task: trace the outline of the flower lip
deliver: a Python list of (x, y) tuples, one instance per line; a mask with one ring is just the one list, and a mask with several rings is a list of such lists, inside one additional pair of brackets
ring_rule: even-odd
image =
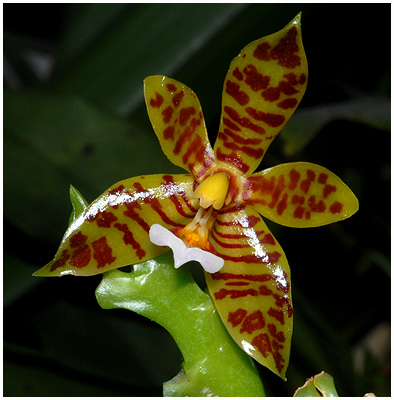
[(224, 263), (223, 259), (211, 253), (195, 247), (187, 247), (183, 241), (177, 237), (169, 230), (158, 224), (153, 224), (150, 229), (149, 233), (149, 237), (152, 243), (161, 246), (169, 246), (173, 251), (175, 269), (186, 263), (193, 260), (198, 262), (201, 264), (205, 271), (212, 274), (219, 271), (223, 267)]

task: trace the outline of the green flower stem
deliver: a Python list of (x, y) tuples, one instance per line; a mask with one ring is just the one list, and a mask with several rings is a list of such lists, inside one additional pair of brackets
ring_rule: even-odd
[(224, 327), (209, 295), (203, 292), (195, 282), (186, 265), (177, 270), (173, 266), (172, 252), (168, 252), (158, 257), (134, 266), (131, 273), (114, 270), (105, 273), (102, 281), (96, 291), (96, 297), (99, 304), (103, 309), (122, 308), (133, 311), (153, 320), (165, 328), (175, 340), (184, 358), (183, 369), (178, 375), (168, 382), (164, 383), (164, 396), (224, 396), (229, 397), (256, 396), (265, 396), (264, 388), (252, 360), (233, 340)]

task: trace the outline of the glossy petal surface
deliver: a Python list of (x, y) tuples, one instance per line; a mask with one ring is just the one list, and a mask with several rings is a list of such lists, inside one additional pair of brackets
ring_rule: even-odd
[(285, 28), (278, 32), (255, 41), (246, 46), (232, 62), (224, 83), (222, 102), (222, 112), (218, 138), (214, 147), (216, 158), (220, 161), (231, 164), (243, 173), (251, 173), (257, 168), (270, 144), (294, 112), (305, 92), (308, 72), (306, 58), (301, 38), (300, 13)]
[(325, 168), (315, 164), (304, 162), (297, 162), (278, 165), (247, 177), (243, 185), (243, 191), (241, 195), (245, 204), (251, 205), (262, 215), (279, 224), (292, 227), (314, 227), (328, 224), (342, 220), (351, 216), (358, 210), (358, 201), (355, 195), (339, 177)]
[(149, 239), (149, 229), (152, 224), (157, 223), (168, 228), (182, 227), (192, 219), (198, 206), (197, 202), (191, 195), (193, 191), (193, 178), (188, 175), (152, 175), (133, 178), (121, 181), (111, 187), (85, 209), (71, 224), (65, 234), (53, 261), (48, 264), (35, 273), (36, 276), (59, 276), (68, 274), (77, 275), (93, 275), (156, 257), (169, 249), (153, 245)]
[(289, 361), (289, 357), (293, 322), (292, 318), (293, 312), (290, 285), (290, 271), (286, 257), (282, 249), (258, 213), (248, 206), (239, 205), (220, 211), (211, 234), (211, 241), (219, 256), (225, 260), (224, 267), (218, 272), (211, 275), (206, 273), (206, 278), (209, 290), (224, 324), (235, 341), (252, 357), (283, 378)]
[(200, 182), (207, 174), (214, 163), (213, 151), (208, 138), (200, 103), (195, 93), (189, 88), (176, 80), (162, 76), (152, 76), (145, 79), (144, 83), (145, 99), (150, 120), (164, 152), (171, 162), (187, 170)]

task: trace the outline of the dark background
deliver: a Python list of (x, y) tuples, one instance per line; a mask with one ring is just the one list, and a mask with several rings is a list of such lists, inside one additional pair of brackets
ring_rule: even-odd
[(390, 396), (390, 108), (391, 4), (269, 4), (4, 4), (4, 325), (4, 396), (161, 396), (163, 383), (179, 373), (182, 358), (170, 335), (158, 325), (126, 310), (101, 310), (93, 295), (101, 277), (32, 278), (31, 274), (52, 259), (65, 230), (71, 210), (68, 195), (70, 183), (90, 202), (118, 180), (142, 174), (179, 172), (162, 153), (149, 122), (143, 102), (142, 79), (151, 74), (166, 74), (188, 85), (200, 98), (212, 144), (217, 134), (222, 86), (230, 61), (248, 42), (280, 30), (301, 10), (303, 37), (310, 73), (307, 91), (295, 116), (271, 146), (260, 168), (301, 160), (323, 165), (341, 177), (360, 199), (360, 211), (350, 219), (327, 227), (299, 230), (268, 224), (285, 251), (292, 270), (294, 313), (293, 345), (286, 384), (267, 370), (259, 368), (268, 395), (288, 396), (309, 377), (324, 370), (333, 375), (340, 396), (361, 396), (368, 391), (380, 396)]

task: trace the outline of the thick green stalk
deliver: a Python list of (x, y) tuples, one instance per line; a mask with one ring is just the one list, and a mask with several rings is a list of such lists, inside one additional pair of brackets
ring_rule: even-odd
[(174, 378), (164, 384), (164, 396), (224, 396), (228, 397), (261, 396), (265, 395), (263, 386), (253, 362), (233, 340), (224, 327), (209, 295), (203, 292), (195, 282), (186, 265), (177, 270), (173, 267), (172, 253), (168, 252), (157, 258), (134, 266), (131, 273), (113, 270), (105, 274), (96, 291), (97, 302), (103, 309), (118, 308), (125, 308), (151, 319), (163, 326), (172, 336), (180, 349), (184, 359), (182, 371)]

